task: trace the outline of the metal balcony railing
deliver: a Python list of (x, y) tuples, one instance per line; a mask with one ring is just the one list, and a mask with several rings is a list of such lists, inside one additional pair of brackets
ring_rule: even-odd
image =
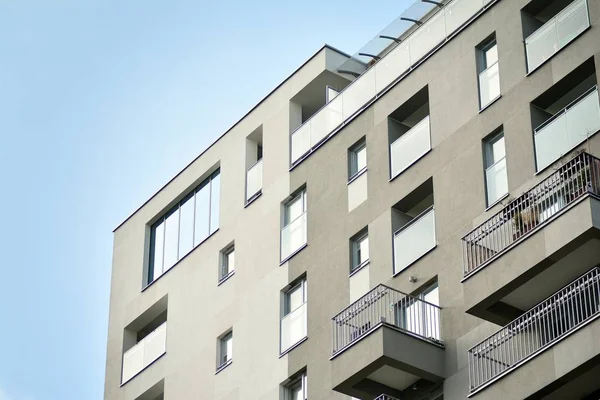
[(451, 0), (447, 2), (439, 2), (438, 10), (434, 12), (414, 30), (405, 32), (406, 36), (393, 41), (388, 46), (389, 50), (378, 62), (368, 69), (292, 133), (291, 138), (291, 164), (295, 165), (340, 127), (372, 101), (377, 98), (395, 81), (412, 70), (427, 56), (437, 49), (463, 27), (497, 0)]
[(528, 72), (531, 72), (537, 68), (578, 36), (590, 26), (590, 24), (587, 0), (576, 0), (530, 35), (525, 41), (527, 57)]
[(564, 338), (577, 329), (600, 315), (600, 268), (596, 267), (562, 289), (480, 343), (468, 350), (470, 391), (474, 392), (501, 376), (518, 367), (557, 342)]
[(379, 285), (332, 318), (332, 339), (333, 355), (336, 355), (383, 324), (393, 326), (412, 335), (436, 344), (441, 344), (440, 307), (413, 296), (401, 292), (384, 285)]
[(470, 275), (531, 234), (533, 230), (547, 223), (580, 198), (588, 194), (600, 196), (600, 160), (587, 153), (581, 153), (559, 168), (555, 172), (528, 191), (511, 202), (496, 214), (462, 238), (462, 246), (464, 269), (464, 276)]

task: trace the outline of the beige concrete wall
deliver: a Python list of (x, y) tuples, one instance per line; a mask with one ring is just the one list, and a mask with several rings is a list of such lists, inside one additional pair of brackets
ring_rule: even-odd
[[(322, 51), (115, 231), (105, 392), (105, 400), (132, 400), (164, 378), (166, 399), (278, 399), (280, 382), (306, 367), (310, 399), (347, 399), (331, 390), (331, 317), (349, 305), (349, 238), (368, 225), (370, 240), (370, 284), (384, 283), (405, 292), (412, 292), (437, 276), (442, 310), (442, 337), (446, 343), (445, 390), (446, 399), (462, 399), (468, 392), (466, 350), (493, 332), (497, 327), (465, 313), (466, 307), (462, 284), (461, 237), (501, 208), (497, 206), (486, 212), (481, 140), (502, 124), (505, 132), (510, 197), (515, 197), (545, 177), (548, 172), (536, 175), (529, 103), (592, 55), (600, 66), (600, 2), (589, 0), (593, 27), (531, 75), (527, 76), (519, 9), (529, 2), (504, 0), (497, 3), (289, 173), (290, 99), (329, 65), (339, 63), (339, 56), (328, 58)], [(201, 180), (206, 171), (217, 164), (221, 166), (220, 230), (141, 293), (149, 224)], [(437, 248), (393, 278), (391, 207), (432, 176), (434, 185)], [(423, 87), (428, 86), (433, 150), (390, 183), (389, 166), (388, 115)], [(119, 388), (124, 327), (167, 293), (169, 297), (167, 354), (125, 386)], [(308, 277), (308, 340), (279, 359), (280, 290), (303, 273)], [(280, 202), (301, 185), (308, 187), (308, 246), (283, 265), (279, 266)], [(479, 113), (475, 46), (495, 31), (498, 42), (502, 99)], [(264, 162), (263, 195), (244, 209), (245, 137), (263, 124)], [(365, 135), (368, 155), (368, 199), (348, 213), (347, 149)], [(216, 337), (232, 326), (234, 333), (234, 362), (215, 376)], [(237, 272), (231, 279), (217, 287), (218, 251), (235, 239)], [(600, 156), (600, 135), (589, 142), (589, 151)]]

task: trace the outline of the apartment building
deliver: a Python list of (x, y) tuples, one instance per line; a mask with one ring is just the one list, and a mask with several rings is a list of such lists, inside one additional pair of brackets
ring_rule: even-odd
[(597, 83), (600, 78), (600, 0), (425, 0), (414, 3), (353, 57), (325, 45), (115, 230), (105, 388), (105, 400), (198, 400), (415, 399), (600, 399), (600, 134), (600, 104)]

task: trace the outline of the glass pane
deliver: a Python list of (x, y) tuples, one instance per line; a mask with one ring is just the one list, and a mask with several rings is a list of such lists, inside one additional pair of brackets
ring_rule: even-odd
[(234, 271), (235, 269), (235, 251), (232, 251), (228, 253), (226, 257), (226, 269), (225, 273), (228, 274)]
[(283, 260), (290, 256), (294, 252), (302, 247), (306, 242), (306, 224), (307, 218), (305, 212), (304, 214), (285, 227), (283, 229), (281, 233), (281, 256)]
[(585, 0), (576, 0), (556, 16), (558, 41), (559, 48), (562, 48), (574, 39), (586, 29), (589, 25), (588, 10), (587, 5)]
[(207, 183), (199, 189), (197, 190), (196, 195), (195, 206), (196, 210), (195, 215), (195, 233), (194, 240), (196, 245), (203, 241), (209, 234), (209, 224), (210, 190), (210, 184)]
[(360, 243), (360, 259), (361, 263), (364, 262), (369, 259), (369, 240), (367, 235)]
[(430, 52), (446, 38), (446, 32), (444, 12), (438, 12), (409, 37), (411, 62), (414, 64)]
[(218, 171), (211, 180), (211, 197), (210, 208), (211, 206), (210, 215), (210, 232), (211, 234), (216, 231), (219, 227), (220, 197), (220, 174)]
[(179, 251), (179, 258), (181, 258), (187, 254), (193, 247), (194, 221), (194, 199), (192, 195), (181, 204), (180, 213), (181, 213), (180, 224)]
[(262, 190), (262, 179), (263, 175), (262, 160), (258, 162), (248, 170), (247, 175), (246, 188), (247, 192), (246, 199), (247, 201)]
[(481, 73), (479, 77), (480, 101), (481, 109), (487, 105), (500, 96), (500, 88), (499, 67), (498, 62), (486, 70)]
[(498, 61), (498, 55), (497, 46), (498, 45), (494, 44), (492, 46), (485, 50), (485, 66), (486, 68), (493, 65), (494, 64)]
[(303, 292), (302, 285), (299, 285), (287, 293), (287, 308), (286, 313), (290, 313), (302, 305), (304, 302)]
[(430, 120), (428, 116), (420, 122), (390, 145), (391, 165), (391, 169), (392, 177), (394, 177), (406, 169), (424, 154), (431, 149), (430, 134)]
[(486, 170), (486, 177), (487, 195), (488, 205), (494, 203), (508, 192), (506, 163), (506, 159), (503, 159)]
[(531, 72), (559, 50), (556, 23), (555, 19), (552, 19), (540, 28), (534, 33), (526, 39), (526, 48), (528, 67), (528, 71)]
[(503, 135), (499, 137), (494, 139), (491, 143), (491, 151), (492, 155), (491, 164), (495, 163), (504, 158), (505, 158), (505, 142), (504, 137)]
[(535, 141), (537, 168), (538, 171), (548, 166), (562, 155), (565, 150), (569, 148), (567, 131), (566, 116), (563, 114), (535, 133)]
[(436, 284), (436, 286), (425, 293), (423, 297), (426, 302), (439, 306), (439, 288)]
[(311, 147), (316, 145), (326, 137), (343, 122), (342, 113), (342, 97), (340, 96), (330, 102), (310, 119), (310, 145)]
[(415, 221), (405, 229), (396, 234), (394, 238), (395, 273), (400, 272), (418, 259), (430, 250), (436, 245), (435, 236), (435, 220), (434, 211), (433, 209)]
[(292, 346), (297, 343), (305, 337), (306, 337), (306, 330), (307, 304), (305, 303), (282, 318), (281, 323), (281, 350), (282, 352), (288, 349)]
[(453, 0), (444, 7), (446, 23), (447, 33), (450, 34), (454, 32), (464, 24), (484, 6), (481, 0)]
[(356, 154), (357, 166), (357, 172), (362, 170), (362, 169), (366, 168), (367, 164), (367, 157), (366, 148), (364, 145), (361, 149), (357, 150)]
[(310, 123), (306, 123), (299, 128), (292, 134), (291, 141), (291, 152), (292, 162), (296, 161), (303, 155), (309, 151), (311, 147), (310, 140), (311, 133), (310, 128)]
[(343, 106), (343, 119), (345, 120), (352, 116), (376, 95), (375, 68), (371, 68), (346, 88), (336, 100), (341, 99)]
[(381, 92), (383, 90), (395, 80), (405, 73), (410, 67), (410, 62), (409, 47), (407, 43), (401, 43), (393, 50), (375, 65), (377, 92)]
[(286, 206), (285, 224), (286, 225), (295, 220), (304, 213), (304, 205), (302, 197), (302, 193), (289, 202)]
[(164, 237), (164, 221), (157, 225), (153, 228), (152, 237), (153, 238), (151, 259), (152, 267), (152, 272), (149, 276), (148, 283), (149, 283), (161, 276), (163, 272), (163, 259)]
[(600, 110), (598, 96), (598, 92), (594, 91), (583, 99), (578, 102), (575, 106), (567, 110), (566, 116), (568, 139), (568, 148), (564, 149), (564, 154), (572, 148), (576, 146), (584, 141), (600, 129)]
[(166, 271), (178, 261), (178, 244), (179, 222), (179, 209), (177, 209), (166, 217), (165, 225), (165, 239), (164, 262), (164, 270)]

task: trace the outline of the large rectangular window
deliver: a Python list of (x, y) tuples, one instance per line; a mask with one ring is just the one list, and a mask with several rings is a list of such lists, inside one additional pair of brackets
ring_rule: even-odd
[(281, 260), (284, 261), (296, 252), (300, 250), (307, 242), (306, 229), (307, 231), (307, 222), (306, 213), (307, 203), (306, 190), (305, 188), (284, 204), (283, 211), (283, 226), (281, 232)]
[(281, 334), (280, 353), (284, 353), (301, 341), (307, 336), (307, 283), (305, 277), (298, 282), (291, 285), (288, 289), (283, 292), (283, 314), (281, 320)]
[(151, 241), (147, 285), (159, 277), (210, 235), (218, 229), (219, 223), (220, 171), (217, 170), (188, 195), (151, 226)]

